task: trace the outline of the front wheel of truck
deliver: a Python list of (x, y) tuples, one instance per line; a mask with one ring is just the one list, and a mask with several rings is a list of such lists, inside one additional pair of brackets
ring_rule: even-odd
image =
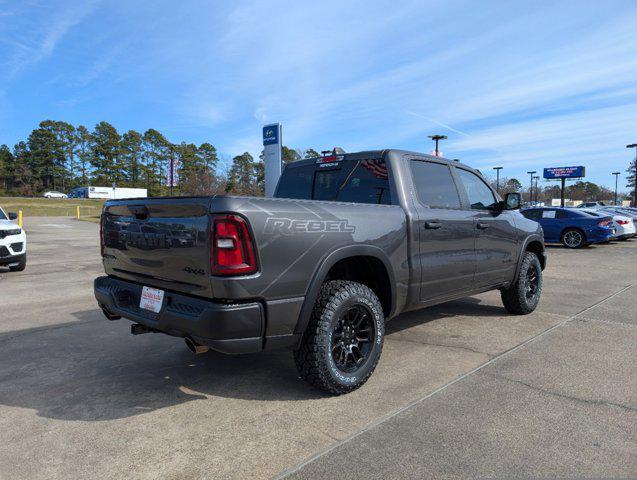
[(521, 315), (533, 312), (536, 308), (539, 302), (542, 290), (542, 270), (540, 261), (535, 253), (527, 251), (524, 254), (517, 278), (514, 283), (505, 289), (501, 289), (501, 297), (504, 307), (509, 313)]
[(336, 395), (347, 393), (358, 388), (366, 382), (373, 372), (381, 355), (384, 337), (384, 317), (382, 305), (374, 292), (367, 286), (356, 282), (336, 280), (326, 282), (322, 287), (300, 346), (294, 353), (295, 363), (302, 378), (317, 388)]

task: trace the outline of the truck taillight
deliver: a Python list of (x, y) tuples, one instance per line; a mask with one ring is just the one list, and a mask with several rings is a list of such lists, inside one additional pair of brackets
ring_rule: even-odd
[(221, 215), (213, 217), (213, 222), (211, 244), (211, 270), (213, 275), (221, 275), (226, 276), (250, 274), (256, 272), (256, 263), (253, 243), (245, 220), (237, 215)]

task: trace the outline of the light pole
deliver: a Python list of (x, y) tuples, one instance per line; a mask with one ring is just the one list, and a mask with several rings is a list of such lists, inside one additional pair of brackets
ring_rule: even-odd
[(632, 171), (633, 177), (634, 188), (633, 193), (633, 206), (637, 208), (637, 143), (635, 144), (630, 144), (625, 147), (628, 148), (635, 148), (635, 165), (633, 173)]
[(620, 174), (620, 172), (614, 172), (611, 174), (615, 176), (615, 182), (614, 201), (614, 205), (617, 206), (618, 187), (618, 177)]
[(443, 135), (432, 135), (427, 137), (431, 139), (435, 142), (435, 156), (440, 156), (439, 153), (439, 141), (447, 139), (447, 136)]
[(538, 172), (534, 171), (527, 171), (527, 174), (530, 174), (531, 178), (531, 180), (529, 194), (530, 200), (529, 198), (529, 203), (532, 203), (533, 201), (533, 175)]
[(499, 178), (500, 170), (504, 168), (502, 167), (493, 167), (494, 170), (496, 170), (496, 190), (499, 194)]
[(537, 204), (539, 201), (539, 195), (538, 182), (539, 176), (534, 176), (533, 179), (535, 179), (535, 203)]

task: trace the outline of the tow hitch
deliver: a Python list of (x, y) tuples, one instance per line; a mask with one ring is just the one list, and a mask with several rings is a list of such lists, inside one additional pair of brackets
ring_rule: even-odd
[(152, 328), (146, 326), (141, 324), (132, 324), (131, 327), (131, 334), (134, 335), (139, 335), (149, 333), (157, 333), (160, 331), (159, 330)]

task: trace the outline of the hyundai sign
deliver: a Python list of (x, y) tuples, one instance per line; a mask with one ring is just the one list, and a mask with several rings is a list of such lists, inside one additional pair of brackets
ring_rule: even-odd
[(557, 179), (580, 178), (585, 177), (585, 166), (570, 166), (568, 167), (559, 167), (545, 168), (543, 175), (544, 179)]
[(263, 127), (263, 146), (269, 145), (278, 144), (280, 135), (279, 134), (280, 124), (275, 124), (271, 125), (267, 125)]
[(265, 197), (272, 197), (281, 174), (282, 168), (281, 142), (282, 138), (282, 126), (278, 122), (277, 124), (265, 125), (263, 128), (264, 162), (265, 180)]

